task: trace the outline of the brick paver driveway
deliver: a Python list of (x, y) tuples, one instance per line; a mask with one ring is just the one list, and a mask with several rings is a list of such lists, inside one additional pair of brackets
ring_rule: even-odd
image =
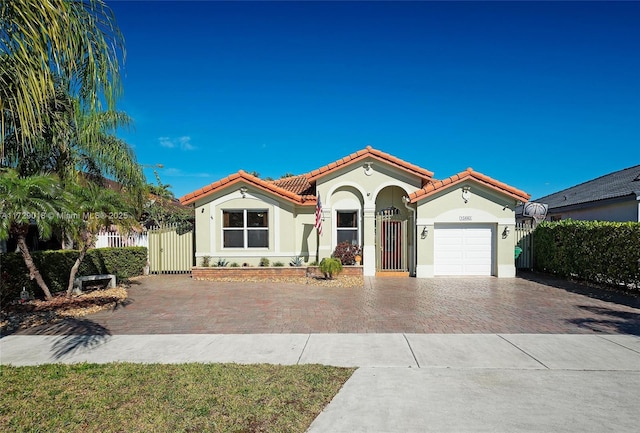
[(187, 275), (152, 276), (140, 279), (131, 286), (129, 304), (112, 311), (103, 311), (89, 316), (84, 320), (73, 321), (48, 328), (26, 331), (30, 333), (91, 333), (104, 332), (112, 334), (241, 333), (556, 333), (599, 333), (640, 335), (640, 299), (627, 297), (534, 274), (526, 274), (512, 279), (482, 278), (391, 279), (385, 278), (366, 278), (363, 288), (332, 288), (281, 283), (253, 283), (194, 281)]

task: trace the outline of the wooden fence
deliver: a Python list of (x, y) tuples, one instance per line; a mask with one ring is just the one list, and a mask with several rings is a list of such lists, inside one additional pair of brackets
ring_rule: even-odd
[(190, 273), (194, 264), (193, 237), (194, 233), (193, 229), (187, 231), (176, 225), (164, 225), (151, 228), (144, 232), (127, 235), (122, 235), (115, 231), (102, 231), (97, 235), (96, 248), (138, 246), (147, 247), (148, 251), (149, 273)]
[(150, 273), (190, 273), (194, 264), (194, 244), (193, 240), (194, 234), (193, 228), (188, 231), (183, 230), (177, 225), (165, 225), (151, 228), (148, 232), (149, 238), (148, 246), (149, 256)]
[(533, 256), (534, 248), (532, 235), (535, 227), (530, 224), (524, 223), (518, 223), (515, 228), (516, 246), (522, 249), (522, 252), (516, 260), (516, 269), (533, 269)]
[(134, 246), (148, 247), (148, 233), (146, 232), (127, 234), (129, 235), (123, 235), (116, 231), (102, 231), (97, 234), (95, 248), (117, 247), (115, 248)]

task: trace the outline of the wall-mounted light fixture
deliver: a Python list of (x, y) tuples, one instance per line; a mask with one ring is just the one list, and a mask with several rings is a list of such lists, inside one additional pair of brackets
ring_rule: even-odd
[(372, 175), (373, 171), (372, 164), (369, 162), (367, 162), (363, 164), (365, 175), (369, 176)]
[(428, 234), (428, 230), (427, 226), (424, 226), (421, 233), (421, 239), (425, 239), (426, 238)]
[(502, 234), (503, 239), (508, 237), (510, 233), (510, 229), (509, 226), (505, 226), (503, 231)]
[(241, 187), (239, 191), (243, 199), (244, 198), (246, 197), (247, 189), (246, 187)]
[(468, 186), (466, 186), (462, 188), (462, 197), (465, 203), (467, 203), (469, 199), (470, 195), (470, 189), (472, 189)]

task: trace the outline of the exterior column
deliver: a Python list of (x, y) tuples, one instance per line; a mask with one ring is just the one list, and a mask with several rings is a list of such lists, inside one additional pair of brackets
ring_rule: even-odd
[[(330, 208), (322, 208), (322, 229), (323, 233), (319, 238), (319, 255), (318, 262), (324, 258), (331, 257), (333, 252), (332, 247), (332, 232), (333, 234), (332, 218), (331, 217), (332, 213)], [(316, 232), (315, 228), (313, 232)]]
[(376, 272), (376, 248), (375, 241), (376, 243), (375, 232), (375, 202), (374, 207), (370, 208), (365, 207), (364, 211), (363, 220), (363, 272), (364, 276), (375, 276)]

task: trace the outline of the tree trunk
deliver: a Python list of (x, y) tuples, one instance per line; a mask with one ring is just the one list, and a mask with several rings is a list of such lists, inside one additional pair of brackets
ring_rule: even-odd
[(35, 264), (32, 257), (29, 252), (28, 249), (25, 236), (21, 234), (16, 237), (18, 247), (23, 257), (26, 266), (29, 271), (31, 280), (35, 279), (38, 285), (44, 293), (46, 300), (51, 300), (52, 296), (48, 287), (44, 281)]
[(74, 283), (75, 277), (79, 268), (79, 267), (85, 256), (88, 247), (86, 243), (80, 251), (79, 255), (71, 269), (66, 297), (69, 298), (71, 297), (73, 290)]
[(92, 238), (91, 233), (85, 233), (83, 236), (83, 246), (76, 261), (75, 262), (70, 272), (69, 282), (66, 294), (67, 299), (71, 297), (73, 290), (74, 283), (75, 277), (84, 258), (91, 244)]

